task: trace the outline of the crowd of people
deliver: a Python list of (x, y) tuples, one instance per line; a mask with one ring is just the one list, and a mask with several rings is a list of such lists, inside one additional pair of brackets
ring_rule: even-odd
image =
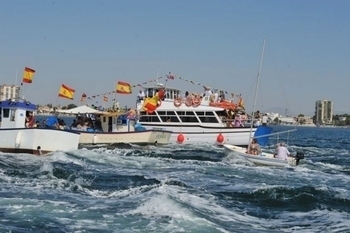
[(28, 112), (26, 115), (26, 119), (25, 126), (27, 128), (37, 128), (58, 129), (63, 130), (67, 129), (71, 129), (83, 131), (88, 131), (88, 129), (91, 129), (95, 130), (102, 131), (102, 126), (99, 117), (97, 117), (91, 118), (93, 117), (78, 116), (75, 118), (70, 126), (67, 125), (63, 119), (58, 118), (58, 114), (57, 114), (50, 116), (46, 119), (41, 121), (42, 122), (37, 121), (36, 122), (32, 112)]

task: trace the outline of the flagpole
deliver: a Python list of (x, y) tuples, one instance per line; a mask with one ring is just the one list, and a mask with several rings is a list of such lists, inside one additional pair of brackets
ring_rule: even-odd
[(116, 106), (115, 108), (116, 102), (116, 94), (117, 80), (115, 83), (114, 93), (113, 106), (113, 110), (116, 110)]
[[(54, 113), (56, 113), (57, 105), (58, 107), (59, 94), (58, 95), (56, 99), (55, 106), (53, 107), (54, 111)], [(60, 90), (59, 88), (59, 92), (60, 94)]]
[(15, 86), (17, 86), (18, 70), (18, 68), (16, 69), (15, 82)]
[[(18, 92), (16, 96), (16, 100), (17, 102), (20, 98), (21, 93), (21, 89), (20, 86)], [(17, 86), (18, 72), (18, 68), (16, 69), (15, 82), (15, 89)]]
[(25, 91), (24, 87), (23, 82), (21, 82), (21, 91), (23, 101), (25, 98), (25, 92), (24, 89)]

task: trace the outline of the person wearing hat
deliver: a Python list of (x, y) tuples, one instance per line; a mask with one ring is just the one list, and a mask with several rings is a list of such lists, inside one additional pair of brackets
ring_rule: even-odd
[(286, 146), (284, 142), (281, 142), (279, 146), (276, 149), (276, 158), (284, 160), (288, 160), (288, 156), (290, 156), (290, 153)]
[(253, 155), (260, 155), (262, 151), (261, 152), (261, 148), (259, 144), (258, 143), (256, 138), (253, 138), (253, 139), (250, 145), (249, 146), (249, 151), (246, 152)]

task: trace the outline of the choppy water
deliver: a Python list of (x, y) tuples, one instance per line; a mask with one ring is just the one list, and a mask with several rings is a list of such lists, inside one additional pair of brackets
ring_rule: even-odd
[[(0, 232), (201, 232), (350, 232), (350, 139), (350, 129), (308, 128), (299, 128), (289, 136), (281, 135), (295, 150), (303, 150), (307, 156), (300, 166), (293, 168), (276, 168), (255, 166), (241, 159), (226, 155), (223, 149), (208, 145), (151, 147), (125, 146), (121, 148), (106, 148), (82, 149), (67, 153), (57, 152), (45, 157), (39, 157), (23, 154), (10, 154), (0, 153)], [(275, 143), (275, 139), (270, 139), (271, 144)]]

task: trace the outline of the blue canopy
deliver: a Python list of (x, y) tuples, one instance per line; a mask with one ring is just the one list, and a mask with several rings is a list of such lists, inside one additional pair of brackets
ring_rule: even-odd
[(36, 110), (36, 105), (29, 102), (30, 101), (26, 101), (22, 102), (18, 101), (4, 100), (6, 101), (0, 101), (0, 108), (8, 108), (23, 109), (32, 111)]

